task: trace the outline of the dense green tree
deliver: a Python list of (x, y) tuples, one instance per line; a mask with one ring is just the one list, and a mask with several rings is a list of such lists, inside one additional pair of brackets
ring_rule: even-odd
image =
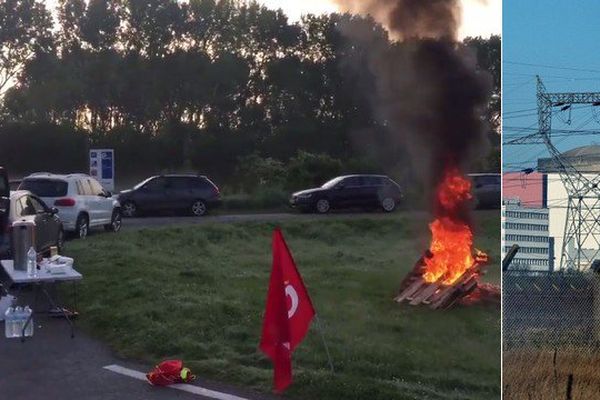
[(17, 80), (26, 63), (34, 58), (39, 53), (52, 51), (53, 42), (51, 17), (42, 1), (30, 0), (5, 0), (0, 3), (0, 96), (5, 92), (7, 88)]
[[(234, 175), (239, 163), (251, 156), (283, 163), (297, 160), (302, 151), (346, 161), (343, 170), (382, 170), (403, 161), (403, 148), (390, 144), (388, 128), (374, 105), (375, 79), (369, 66), (369, 53), (376, 49), (403, 51), (403, 43), (391, 43), (385, 30), (372, 19), (348, 14), (306, 15), (300, 22), (290, 23), (282, 10), (270, 10), (254, 1), (224, 0), (191, 0), (184, 2), (173, 0), (59, 0), (57, 26), (52, 30), (52, 20), (41, 2), (33, 0), (9, 0), (0, 4), (0, 34), (4, 45), (0, 60), (0, 93), (5, 86), (2, 109), (6, 126), (36, 123), (41, 127), (60, 126), (55, 132), (71, 129), (76, 141), (86, 134), (88, 143), (115, 147), (122, 156), (135, 157), (139, 166), (121, 164), (119, 168), (199, 169), (227, 179)], [(479, 68), (492, 74), (494, 86), (490, 104), (484, 116), (489, 121), (491, 150), (488, 156), (482, 156), (481, 169), (493, 169), (499, 167), (498, 134), (500, 107), (500, 37), (468, 38), (463, 43), (476, 54)], [(348, 32), (369, 33), (370, 42), (355, 40)]]

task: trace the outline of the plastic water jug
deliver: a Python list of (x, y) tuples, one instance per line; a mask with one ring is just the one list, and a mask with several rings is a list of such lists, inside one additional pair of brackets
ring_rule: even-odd
[(22, 333), (22, 330), (25, 322), (23, 309), (20, 305), (15, 308), (13, 320), (13, 336), (11, 337), (21, 337)]
[(4, 315), (5, 327), (5, 336), (6, 338), (10, 338), (14, 337), (13, 335), (14, 327), (13, 329), (14, 319), (14, 309), (11, 305), (6, 311)]
[[(33, 336), (34, 328), (34, 323), (33, 316), (30, 321), (25, 330), (25, 336), (29, 337)], [(26, 306), (23, 311), (23, 315), (24, 319), (23, 320), (23, 324), (25, 324), (33, 312), (31, 308), (28, 306)]]

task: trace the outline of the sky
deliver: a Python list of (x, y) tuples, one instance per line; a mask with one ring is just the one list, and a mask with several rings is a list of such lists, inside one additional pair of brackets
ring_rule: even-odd
[[(468, 36), (482, 36), (487, 37), (493, 34), (500, 34), (501, 30), (501, 24), (502, 0), (462, 0), (463, 4), (463, 24), (460, 33), (461, 38)], [(266, 5), (267, 7), (275, 9), (280, 8), (289, 16), (292, 21), (298, 21), (303, 14), (311, 13), (318, 14), (336, 12), (337, 8), (332, 0), (258, 0), (258, 2)], [(58, 0), (45, 0), (49, 7), (55, 8)]]
[[(600, 53), (598, 43), (600, 36), (600, 25), (597, 20), (600, 15), (600, 0), (550, 0), (538, 1), (504, 0), (503, 11), (503, 142), (503, 161), (504, 171), (514, 171), (536, 167), (538, 158), (550, 156), (544, 145), (506, 145), (507, 141), (524, 134), (533, 132), (537, 127), (536, 83), (535, 74), (540, 75), (548, 92), (600, 92)], [(589, 144), (600, 144), (600, 107), (584, 106), (574, 106), (571, 111), (557, 111), (552, 120), (552, 128), (559, 130), (585, 130), (587, 135), (576, 135), (565, 133), (555, 133), (553, 143), (561, 152)]]
[[(487, 37), (493, 34), (501, 34), (501, 26), (502, 0), (462, 0), (463, 6), (463, 24), (460, 31), (461, 38), (468, 36), (482, 36)], [(334, 1), (325, 0), (257, 0), (270, 8), (282, 8), (292, 20), (298, 20), (302, 14), (311, 13), (328, 13), (337, 11)]]

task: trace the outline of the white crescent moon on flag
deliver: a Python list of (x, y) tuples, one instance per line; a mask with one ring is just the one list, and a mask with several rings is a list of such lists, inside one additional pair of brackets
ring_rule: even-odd
[(286, 296), (289, 296), (291, 300), (291, 304), (289, 309), (288, 310), (288, 319), (292, 318), (292, 317), (295, 313), (298, 307), (298, 303), (299, 301), (297, 293), (294, 288), (294, 287), (288, 284), (285, 288), (285, 292)]

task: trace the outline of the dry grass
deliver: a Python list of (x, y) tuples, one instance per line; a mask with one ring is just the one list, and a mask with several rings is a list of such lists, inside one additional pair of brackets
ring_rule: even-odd
[(569, 375), (573, 374), (572, 400), (595, 400), (600, 398), (600, 352), (592, 352), (586, 349), (558, 349), (555, 354), (555, 350), (512, 350), (503, 352), (503, 400), (567, 400), (567, 384)]

